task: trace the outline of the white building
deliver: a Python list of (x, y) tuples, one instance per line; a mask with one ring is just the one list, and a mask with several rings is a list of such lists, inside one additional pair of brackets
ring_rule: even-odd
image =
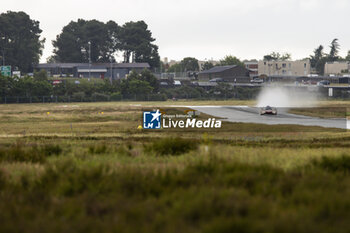
[(275, 76), (306, 76), (310, 74), (311, 72), (311, 66), (309, 58), (304, 60), (291, 61), (287, 61), (277, 60), (278, 61), (272, 60), (273, 61), (260, 60), (258, 64), (258, 73), (260, 77), (260, 75)]
[(348, 61), (343, 61), (345, 62), (327, 62), (325, 65), (324, 70), (324, 74), (327, 75), (333, 75), (337, 76), (347, 74), (349, 74), (349, 67), (350, 65)]

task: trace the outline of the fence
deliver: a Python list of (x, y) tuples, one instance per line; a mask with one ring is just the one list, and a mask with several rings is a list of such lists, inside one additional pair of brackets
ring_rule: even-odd
[(56, 103), (85, 102), (98, 102), (119, 101), (162, 101), (167, 99), (163, 96), (155, 95), (143, 95), (121, 96), (100, 95), (86, 96), (77, 96), (71, 95), (73, 96), (32, 96), (28, 97), (24, 96), (10, 96), (0, 97), (0, 104), (24, 103)]
[(217, 100), (240, 99), (250, 99), (255, 97), (255, 95), (243, 96), (238, 95), (240, 94), (235, 93), (215, 95), (208, 95), (185, 93), (177, 94), (172, 96), (168, 96), (165, 94), (159, 94), (137, 95), (105, 95), (103, 94), (88, 96), (79, 95), (63, 96), (8, 96), (0, 97), (0, 104), (30, 103), (59, 103), (82, 102), (98, 102), (121, 101), (165, 101), (169, 99), (174, 100)]
[[(141, 94), (123, 95), (119, 93), (110, 94), (95, 93), (89, 96), (88, 96), (82, 92), (78, 92), (72, 95), (56, 96), (6, 96), (0, 97), (0, 104), (25, 103), (58, 103), (81, 102), (97, 102), (120, 101), (165, 101), (169, 99), (176, 100), (230, 100), (228, 99), (244, 100), (255, 99), (259, 93), (260, 89), (256, 88), (237, 88), (233, 91), (221, 92), (205, 92), (187, 91), (152, 94)], [(319, 98), (350, 99), (350, 91), (341, 89), (334, 89), (333, 97), (328, 97), (328, 88), (323, 88), (319, 93)]]

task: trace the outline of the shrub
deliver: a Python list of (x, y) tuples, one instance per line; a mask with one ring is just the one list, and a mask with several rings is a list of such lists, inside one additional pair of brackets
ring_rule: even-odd
[(111, 100), (114, 101), (118, 101), (122, 100), (122, 94), (119, 92), (114, 92), (116, 93), (112, 93), (111, 96)]
[(154, 142), (151, 144), (145, 146), (145, 151), (148, 152), (154, 153), (157, 155), (178, 155), (186, 153), (197, 148), (198, 144), (194, 141), (189, 139), (175, 138), (165, 138)]
[(149, 95), (148, 100), (151, 101), (166, 101), (168, 98), (166, 94), (164, 93), (160, 94), (155, 94)]
[(83, 92), (76, 92), (72, 95), (72, 99), (70, 100), (75, 101), (83, 101), (85, 96), (85, 93)]
[(19, 143), (8, 148), (1, 148), (0, 151), (0, 161), (15, 162), (24, 162), (41, 163), (45, 162), (46, 158), (47, 157), (53, 155), (58, 155), (62, 153), (62, 148), (58, 145), (46, 145), (42, 147), (39, 147), (36, 145), (28, 147)]
[(1, 169), (0, 172), (0, 190), (3, 190), (1, 189), (5, 186), (6, 180), (6, 178), (4, 173)]
[(104, 144), (100, 145), (90, 145), (89, 148), (89, 153), (94, 154), (102, 154), (107, 152), (107, 146)]
[(97, 101), (108, 101), (109, 99), (109, 95), (104, 94), (100, 93), (95, 93), (97, 92), (93, 93), (91, 97), (92, 97), (92, 100)]
[(313, 163), (314, 166), (319, 167), (323, 169), (331, 172), (335, 172), (339, 171), (348, 173), (349, 171), (350, 173), (350, 156), (342, 155), (344, 156), (334, 158), (328, 157), (325, 156), (320, 159), (322, 160), (314, 160)]
[(45, 154), (46, 155), (48, 156), (53, 155), (58, 155), (62, 153), (62, 147), (61, 149), (60, 145), (52, 145), (49, 144), (45, 145), (42, 149), (42, 150)]
[(9, 148), (4, 148), (0, 149), (0, 161), (17, 162), (34, 162), (32, 163), (40, 162), (44, 162), (45, 160), (45, 154), (41, 152), (39, 148), (36, 146), (34, 146), (29, 149), (24, 148), (22, 145), (18, 144)]

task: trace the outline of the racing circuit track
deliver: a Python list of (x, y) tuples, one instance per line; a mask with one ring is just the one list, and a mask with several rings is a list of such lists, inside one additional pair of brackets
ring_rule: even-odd
[(344, 118), (336, 118), (329, 119), (313, 117), (306, 116), (293, 114), (287, 112), (287, 109), (283, 108), (277, 108), (278, 114), (276, 115), (260, 115), (259, 112), (260, 108), (255, 107), (241, 106), (185, 106), (211, 116), (223, 118), (224, 121), (235, 122), (250, 123), (267, 124), (271, 125), (282, 124), (289, 124), (311, 126), (318, 126), (328, 128), (334, 128), (347, 129), (347, 120)]

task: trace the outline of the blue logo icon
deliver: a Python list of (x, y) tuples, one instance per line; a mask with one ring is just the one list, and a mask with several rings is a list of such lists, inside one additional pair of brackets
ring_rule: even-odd
[(161, 114), (158, 109), (156, 112), (143, 112), (143, 128), (146, 129), (160, 129), (161, 127)]

